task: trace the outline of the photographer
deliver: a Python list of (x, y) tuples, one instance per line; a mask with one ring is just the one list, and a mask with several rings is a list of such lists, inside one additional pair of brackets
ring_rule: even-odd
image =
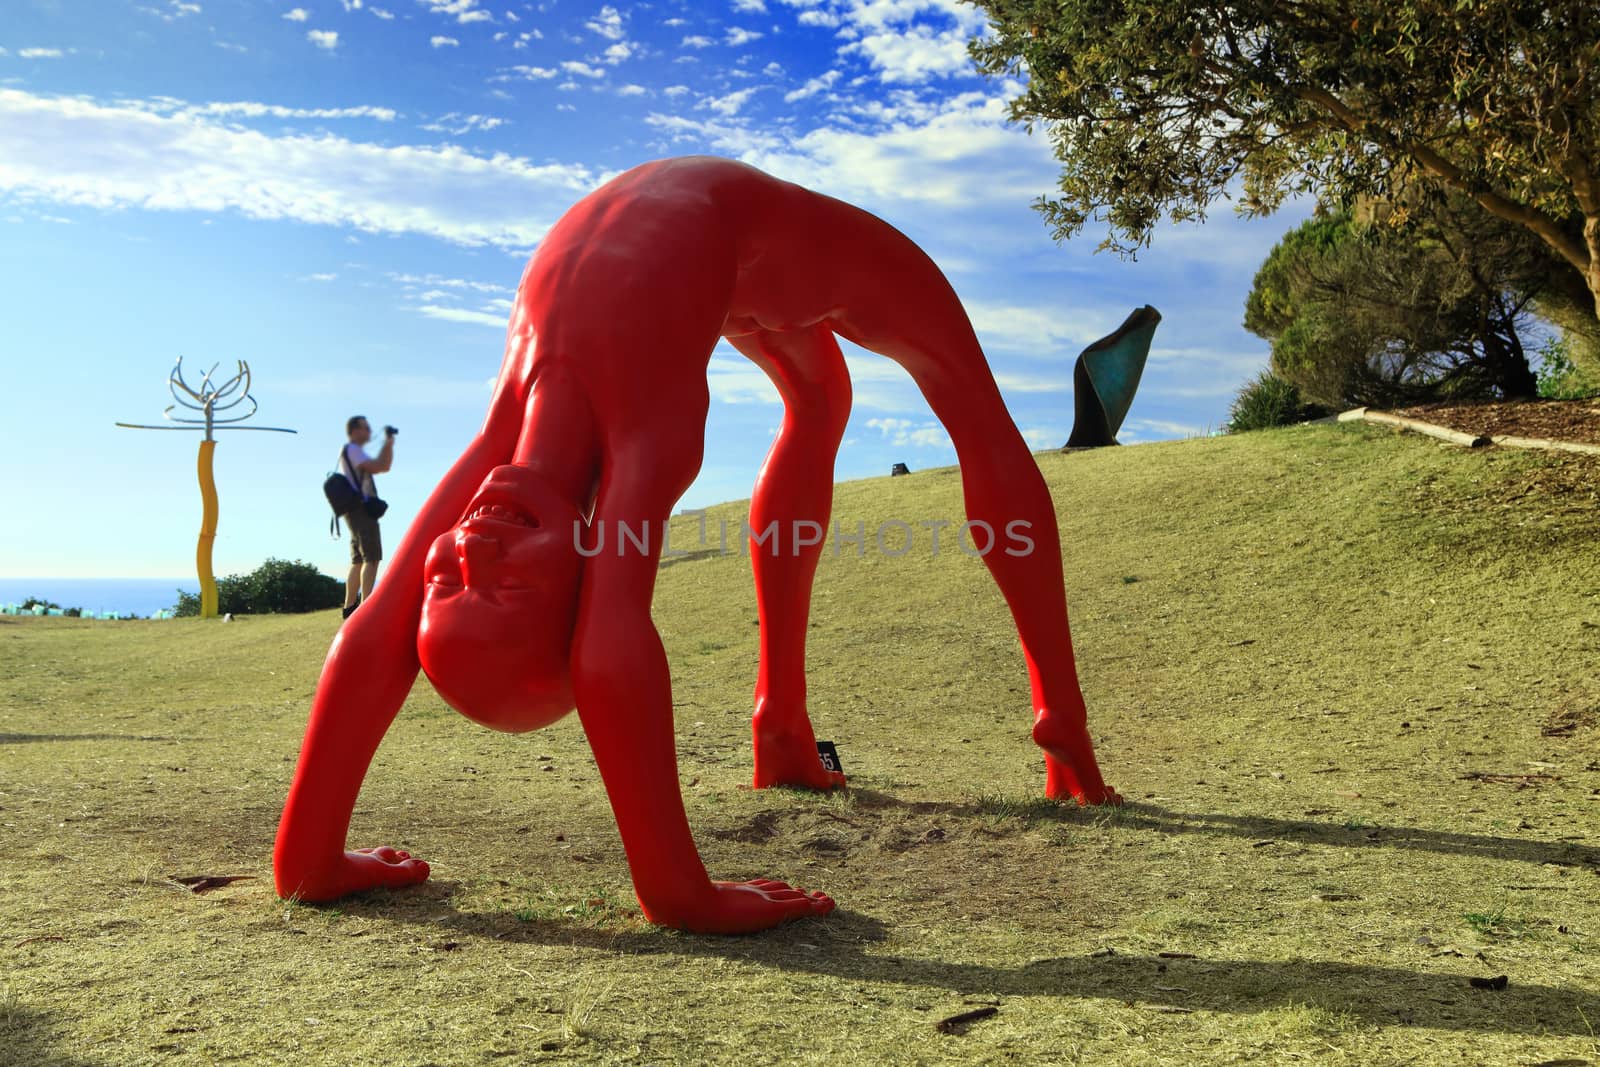
[[(350, 533), (351, 566), (347, 576), (344, 615), (346, 620), (372, 592), (383, 553), (378, 518), (371, 514), (369, 508), (361, 506), (343, 515)], [(378, 499), (374, 475), (391, 471), (397, 428), (385, 426), (385, 438), (376, 458), (369, 455), (363, 447), (373, 439), (372, 429), (364, 416), (356, 415), (347, 420), (347, 441), (342, 457), (340, 470), (366, 503)]]

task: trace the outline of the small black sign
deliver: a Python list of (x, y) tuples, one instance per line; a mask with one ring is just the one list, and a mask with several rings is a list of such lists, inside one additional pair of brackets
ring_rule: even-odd
[(832, 772), (838, 772), (843, 773), (842, 765), (834, 742), (828, 741), (819, 741), (816, 743), (820, 761), (825, 770)]

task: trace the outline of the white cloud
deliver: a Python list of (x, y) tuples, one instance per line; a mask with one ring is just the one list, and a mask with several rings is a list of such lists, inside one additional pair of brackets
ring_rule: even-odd
[[(416, 275), (406, 273), (386, 272), (386, 276), (392, 281), (408, 288), (428, 287), (472, 291), (491, 294), (510, 294), (516, 291), (505, 285), (472, 279), (465, 279), (434, 274)], [(423, 299), (429, 299), (431, 294), (423, 293)]]
[(360, 106), (337, 108), (295, 108), (256, 102), (241, 101), (237, 102), (215, 102), (198, 105), (165, 106), (161, 104), (150, 105), (149, 109), (159, 113), (204, 116), (226, 116), (323, 119), (366, 118), (384, 122), (394, 121), (398, 112), (386, 107)]
[(65, 54), (62, 49), (45, 47), (30, 47), (18, 49), (18, 56), (27, 59), (60, 58)]
[(698, 109), (711, 110), (723, 116), (735, 116), (752, 95), (759, 90), (753, 87), (728, 93), (720, 97), (706, 97), (700, 100), (696, 105)]
[(353, 10), (361, 10), (363, 6), (363, 0), (341, 0), (343, 10), (347, 13)]
[(800, 25), (827, 28), (833, 28), (839, 26), (841, 21), (837, 15), (821, 9), (813, 9), (800, 12), (796, 20)]
[(768, 11), (764, 0), (732, 0), (732, 8), (736, 13), (747, 14), (763, 14)]
[(965, 309), (977, 335), (986, 348), (1001, 349), (1018, 354), (1064, 360), (1069, 378), (1071, 361), (1083, 347), (1113, 331), (1126, 313), (1124, 309), (1081, 309), (1065, 303), (1059, 306), (1043, 307), (969, 299), (963, 302)]
[(867, 59), (885, 83), (918, 84), (937, 76), (962, 75), (976, 76), (976, 70), (967, 50), (968, 35), (959, 28), (937, 33), (925, 26), (919, 25), (867, 35), (840, 48), (841, 55), (855, 54)]
[(503, 331), (508, 327), (508, 315), (433, 305), (422, 305), (413, 309), (427, 317), (447, 321), (487, 326)]
[(0, 189), (22, 199), (100, 208), (235, 213), (258, 219), (288, 219), (382, 233), (418, 233), (468, 245), (491, 244), (520, 252), (537, 243), (554, 219), (605, 176), (580, 165), (540, 164), (506, 154), (478, 155), (454, 146), (379, 145), (328, 135), (275, 135), (229, 126), (193, 113), (158, 114), (151, 107), (0, 89)]
[(663, 94), (670, 98), (674, 98), (685, 95), (690, 92), (689, 87), (682, 85), (671, 85), (662, 90)]
[(867, 427), (879, 430), (881, 435), (896, 447), (949, 447), (951, 442), (943, 427), (935, 422), (915, 423), (911, 420), (899, 418), (873, 418), (866, 421)]
[(438, 49), (446, 47), (458, 47), (460, 43), (458, 39), (451, 37), (439, 35), (435, 35), (430, 38), (430, 44), (434, 49)]
[(428, 123), (424, 124), (419, 128), (432, 132), (439, 132), (456, 135), (472, 132), (486, 132), (504, 125), (506, 120), (496, 117), (473, 114), (464, 115), (453, 112), (441, 116)]
[(493, 21), (492, 14), (478, 7), (478, 0), (419, 0), (417, 1), (427, 7), (430, 13), (454, 17), (459, 24), (467, 24), (483, 21)]
[(840, 76), (840, 72), (836, 70), (830, 70), (822, 75), (808, 80), (799, 88), (784, 95), (784, 101), (791, 103), (810, 97), (833, 86)]
[(308, 40), (317, 47), (326, 50), (334, 50), (337, 46), (339, 34), (335, 31), (309, 30), (306, 35)]
[(516, 65), (491, 80), (504, 82), (516, 79), (529, 80), (548, 80), (557, 76), (558, 71), (553, 68), (525, 65)]
[(314, 273), (306, 276), (303, 280), (313, 281), (326, 283), (334, 280), (338, 277), (337, 273), (331, 272), (324, 272), (320, 273)]
[(395, 19), (395, 15), (391, 12), (385, 9), (375, 7), (367, 8), (371, 14), (380, 19), (386, 21)]
[(159, 17), (164, 21), (171, 22), (193, 15), (199, 14), (202, 10), (201, 6), (197, 3), (187, 2), (183, 0), (168, 0), (167, 6), (163, 9), (140, 6), (138, 10)]
[(1025, 440), (1036, 449), (1042, 449), (1055, 446), (1067, 439), (1070, 434), (1065, 431), (1048, 427), (1027, 427), (1020, 431)]
[(623, 23), (623, 17), (615, 7), (604, 5), (596, 16), (586, 21), (585, 26), (591, 31), (609, 40), (618, 41), (622, 40), (626, 33)]
[(1144, 435), (1140, 431), (1151, 431), (1169, 438), (1178, 437), (1198, 437), (1207, 435), (1209, 428), (1175, 421), (1143, 418), (1129, 419), (1124, 423), (1121, 436), (1137, 438)]
[(592, 66), (584, 62), (574, 60), (561, 62), (561, 69), (570, 74), (596, 79), (602, 78), (606, 75), (602, 68)]
[(725, 44), (735, 47), (739, 47), (765, 36), (761, 31), (755, 31), (739, 27), (731, 27), (727, 30), (724, 40)]
[(604, 51), (603, 56), (606, 62), (610, 65), (619, 64), (631, 56), (636, 46), (626, 41), (620, 41), (611, 45)]
[(646, 120), (679, 142), (693, 142), (732, 155), (781, 177), (849, 199), (890, 203), (923, 202), (957, 208), (1008, 199), (1025, 203), (1054, 188), (1058, 169), (1046, 142), (1007, 124), (1003, 99), (968, 92), (923, 108), (913, 119), (900, 117), (883, 129), (865, 130), (823, 126), (796, 136), (783, 136), (741, 123), (651, 114)]
[(692, 35), (683, 37), (681, 43), (681, 47), (697, 48), (706, 48), (711, 46), (715, 43), (711, 39), (702, 35)]
[(709, 362), (707, 369), (707, 382), (711, 396), (722, 403), (735, 404), (759, 403), (768, 404), (781, 404), (781, 396), (769, 377), (757, 366), (722, 343)]
[(298, 7), (292, 9), (281, 16), (282, 19), (294, 22), (304, 22), (308, 20), (309, 16), (307, 9)]
[(667, 27), (676, 28), (687, 24), (688, 20), (680, 17), (672, 17), (662, 21), (662, 25)]
[(622, 86), (617, 90), (619, 96), (639, 96), (646, 95), (648, 91), (644, 86), (630, 83)]

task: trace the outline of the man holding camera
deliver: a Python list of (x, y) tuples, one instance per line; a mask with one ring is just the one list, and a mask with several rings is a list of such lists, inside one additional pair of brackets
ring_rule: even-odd
[[(346, 620), (372, 592), (383, 553), (378, 519), (367, 506), (352, 509), (343, 516), (350, 533), (351, 564), (346, 583), (346, 600), (343, 613)], [(374, 437), (366, 416), (356, 415), (347, 420), (347, 443), (344, 449), (340, 470), (365, 502), (378, 500), (374, 475), (391, 471), (397, 428), (385, 426), (385, 438), (376, 458), (369, 456), (364, 447)]]

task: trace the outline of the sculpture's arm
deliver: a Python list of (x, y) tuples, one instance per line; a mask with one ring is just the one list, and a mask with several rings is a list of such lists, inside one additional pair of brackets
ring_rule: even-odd
[(619, 555), (615, 542), (586, 562), (572, 662), (572, 680), (579, 713), (614, 810), (642, 910), (652, 922), (707, 933), (740, 933), (764, 929), (789, 919), (832, 911), (835, 904), (822, 893), (807, 893), (780, 882), (717, 883), (709, 880), (690, 833), (680, 791), (674, 739), (669, 665), (649, 612), (662, 530), (672, 502), (659, 500), (661, 489), (639, 481), (641, 474), (625, 469), (602, 485), (594, 516), (608, 539), (615, 539), (618, 521), (637, 531), (647, 522), (653, 536), (649, 553), (629, 547)]
[(299, 760), (280, 823), (274, 855), (275, 885), (280, 896), (323, 901), (369, 888), (415, 883), (427, 877), (427, 864), (389, 848), (346, 852), (345, 841), (351, 814), (368, 766), (418, 674), (417, 637), (423, 591), (423, 562), (432, 540), (456, 523), (482, 481), (495, 466), (509, 459), (520, 421), (514, 411), (509, 419), (492, 415), (484, 429), (448, 473), (414, 520), (384, 581), (380, 582), (371, 600), (347, 621), (331, 648), (319, 680)]

